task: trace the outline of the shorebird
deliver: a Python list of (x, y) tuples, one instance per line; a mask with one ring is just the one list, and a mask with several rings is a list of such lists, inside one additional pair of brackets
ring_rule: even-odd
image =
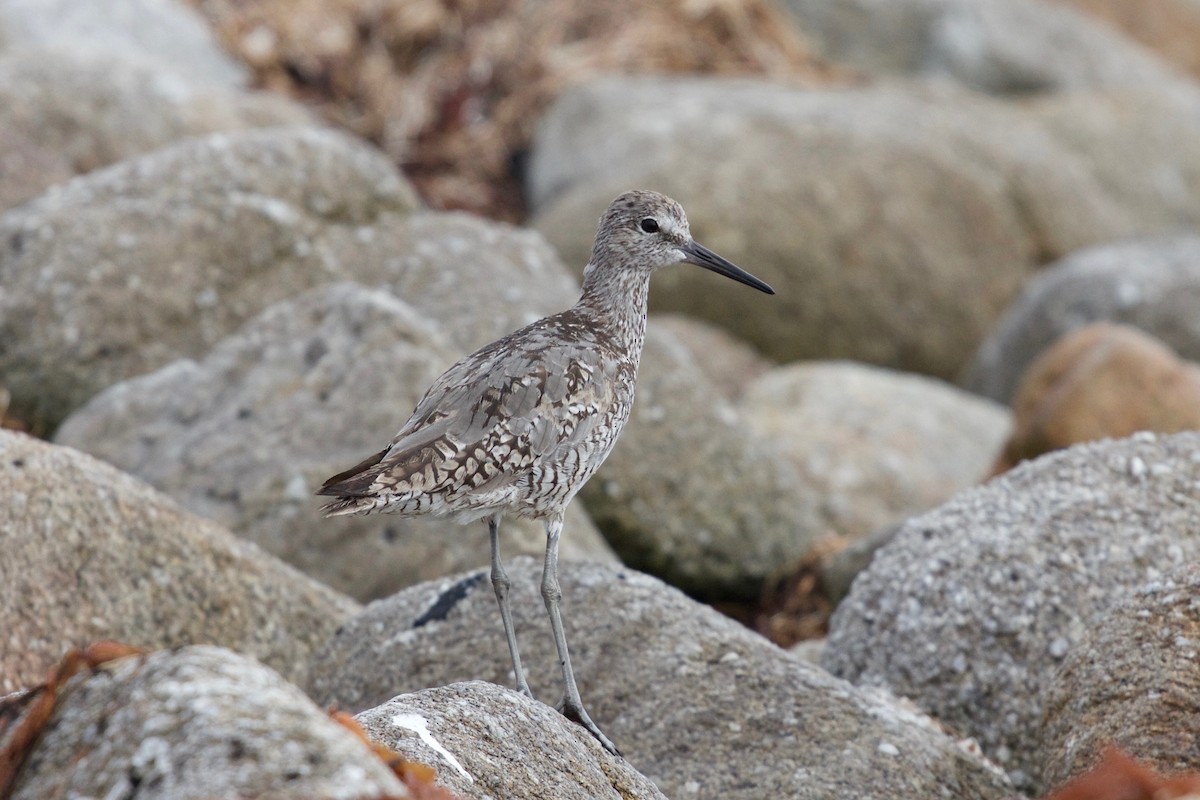
[(447, 516), (463, 523), (485, 520), (491, 543), (491, 580), (499, 607), (518, 691), (532, 698), (521, 664), (508, 597), (511, 583), (500, 561), (499, 523), (505, 513), (544, 521), (546, 544), (541, 590), (561, 665), (564, 694), (558, 708), (568, 718), (582, 725), (612, 754), (620, 753), (586, 713), (575, 681), (561, 618), (557, 558), (565, 508), (610, 452), (630, 415), (645, 332), (650, 277), (655, 270), (680, 262), (692, 263), (772, 295), (772, 287), (694, 241), (682, 206), (666, 196), (650, 191), (630, 191), (616, 198), (602, 216), (584, 276), (581, 297), (574, 307), (533, 323), (486, 346), (453, 365), (428, 390), (402, 428), (384, 449), (326, 481), (317, 494), (338, 498), (324, 506), (326, 516), (372, 513)]

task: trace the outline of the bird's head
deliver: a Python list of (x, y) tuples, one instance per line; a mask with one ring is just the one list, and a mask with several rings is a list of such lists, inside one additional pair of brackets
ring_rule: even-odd
[(657, 192), (638, 190), (624, 193), (615, 199), (601, 218), (587, 271), (595, 270), (601, 265), (608, 269), (649, 271), (681, 262), (693, 264), (733, 279), (769, 294), (775, 294), (769, 285), (698, 243), (692, 238), (686, 214), (678, 202)]

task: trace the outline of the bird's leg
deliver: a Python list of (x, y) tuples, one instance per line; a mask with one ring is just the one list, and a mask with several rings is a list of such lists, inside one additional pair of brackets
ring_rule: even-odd
[(522, 669), (517, 640), (508, 599), (511, 582), (502, 565), (499, 546), (499, 514), (488, 518), (488, 524), (491, 546), (491, 580), (499, 606), (517, 685), (517, 690), (532, 699), (533, 696)]
[(564, 693), (559, 709), (564, 716), (581, 725), (593, 735), (606, 750), (615, 755), (620, 755), (619, 751), (590, 718), (584, 708), (574, 677), (559, 608), (562, 594), (558, 579), (558, 544), (563, 524), (561, 514), (546, 521), (547, 542), (541, 592), (548, 612), (563, 675)]

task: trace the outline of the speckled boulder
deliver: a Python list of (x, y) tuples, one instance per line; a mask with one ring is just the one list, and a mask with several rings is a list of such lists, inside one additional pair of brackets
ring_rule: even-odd
[[(388, 292), (350, 283), (319, 287), (269, 308), (198, 361), (183, 360), (111, 387), (66, 419), (55, 440), (94, 454), (149, 482), (194, 512), (211, 517), (332, 587), (364, 600), (384, 596), (404, 586), (489, 563), (484, 524), (465, 527), (448, 520), (416, 520), (380, 515), (324, 519), (314, 492), (327, 478), (382, 447), (398, 430), (427, 388), (458, 356), (430, 320)], [(562, 557), (615, 558), (578, 505), (568, 517)], [(501, 527), (506, 552), (542, 553), (545, 533), (538, 522), (512, 519)]]
[(1181, 82), (1181, 77), (1143, 48), (1086, 14), (1034, 0), (783, 0), (823, 56), (874, 74), (919, 73), (943, 76), (981, 90), (1002, 93), (1025, 93), (1101, 86), (1154, 85)]
[(616, 77), (575, 87), (552, 105), (538, 128), (527, 181), (537, 228), (573, 263), (582, 263), (590, 249), (595, 220), (615, 194), (630, 186), (651, 186), (672, 195), (686, 207), (695, 238), (771, 283), (779, 294), (769, 299), (729, 288), (687, 266), (660, 271), (651, 292), (651, 309), (683, 312), (719, 324), (776, 360), (846, 358), (949, 378), (957, 376), (978, 344), (1041, 260), (1133, 230), (1081, 160), (1006, 104), (946, 86), (891, 85), (807, 91), (752, 81)]
[(116, 380), (146, 372), (178, 357), (202, 353), (263, 307), (315, 284), (381, 269), (382, 254), (370, 245), (377, 234), (417, 206), (414, 192), (381, 155), (345, 135), (309, 128), (277, 128), (197, 138), (81, 176), (0, 217), (0, 369), (13, 396), (13, 414), (40, 429), (52, 429), (69, 411)]
[(223, 87), (127, 54), (101, 53), (91, 49), (71, 49), (60, 47), (27, 47), (0, 55), (0, 130), (32, 139), (48, 157), (61, 160), (68, 172), (49, 171), (25, 177), (0, 168), (0, 211), (18, 204), (12, 200), (29, 200), (50, 185), (74, 173), (87, 172), (191, 136), (256, 127), (305, 124), (313, 121), (302, 107), (275, 95)]
[[(826, 798), (833, 796), (884, 797), (1002, 798), (1012, 793), (1005, 779), (919, 714), (870, 692), (863, 692), (790, 655), (721, 614), (646, 575), (605, 565), (567, 562), (561, 569), (564, 623), (582, 696), (593, 719), (619, 746), (631, 764), (671, 797), (693, 796), (753, 800), (769, 797)], [(319, 702), (336, 702), (350, 709), (371, 708), (401, 693), (478, 678), (510, 685), (510, 666), (494, 595), (485, 571), (417, 586), (375, 603), (341, 629), (313, 661), (311, 691)], [(561, 681), (548, 623), (538, 590), (540, 563), (524, 556), (507, 565), (513, 584), (511, 600), (525, 668), (535, 695), (552, 704), (560, 697)], [(495, 723), (487, 735), (500, 736), (507, 723)]]
[(1111, 243), (1083, 250), (1059, 261), (1031, 281), (977, 351), (964, 385), (976, 392), (1003, 402), (1009, 402), (1022, 375), (1038, 355), (1069, 331), (1097, 321), (1121, 322), (1142, 329), (1166, 343), (1185, 359), (1200, 361), (1200, 319), (1194, 311), (1200, 304), (1200, 236), (1185, 234)]
[(623, 759), (609, 754), (582, 728), (540, 702), (491, 683), (472, 681), (398, 696), (355, 717), (372, 740), (385, 745), (411, 760), (436, 767), (438, 774), (437, 782), (465, 800), (556, 798), (560, 800), (593, 800), (600, 797), (615, 800), (666, 800), (658, 788)]
[(995, 469), (998, 473), (1020, 461), (1079, 442), (1126, 436), (1145, 430), (1161, 433), (1200, 430), (1200, 365), (1180, 359), (1172, 350), (1152, 336), (1129, 326), (1097, 322), (1064, 335), (1031, 365), (1013, 398), (1015, 428)]
[(350, 798), (409, 797), (408, 791), (385, 764), (351, 731), (330, 719), (299, 690), (254, 660), (217, 647), (190, 647), (121, 659), (72, 678), (23, 766), (10, 796), (14, 800), (39, 800), (50, 797), (132, 798), (137, 795), (201, 800), (251, 798)]
[(853, 540), (927, 510), (986, 476), (1012, 426), (1008, 410), (936, 380), (848, 362), (814, 362), (788, 365), (765, 374), (748, 387), (738, 409), (751, 431), (780, 445), (818, 505), (815, 511), (821, 525), (811, 536), (833, 533)]
[(54, 46), (72, 50), (88, 50), (119, 58), (133, 57), (154, 62), (167, 69), (184, 72), (190, 80), (231, 87), (247, 83), (247, 70), (218, 45), (212, 32), (199, 15), (185, 3), (171, 0), (107, 0), (101, 4), (74, 0), (0, 0), (0, 53), (31, 46)]
[(1113, 744), (1145, 764), (1167, 773), (1200, 771), (1200, 749), (1197, 745), (1197, 722), (1200, 718), (1200, 566), (1192, 562), (1144, 586), (1114, 608), (1068, 654), (1047, 689), (1041, 729), (1042, 784), (1051, 788), (1094, 767), (1106, 746)]
[(606, 462), (579, 494), (588, 511), (624, 563), (656, 575), (694, 595), (712, 599), (756, 599), (765, 577), (777, 568), (804, 555), (821, 535), (816, 496), (810, 496), (781, 452), (753, 430), (706, 379), (689, 350), (668, 330), (650, 325), (640, 364), (636, 399), (628, 425)]
[(0, 694), (40, 681), (49, 667), (68, 649), (104, 637), (148, 648), (215, 642), (260, 659), (293, 680), (303, 679), (313, 644), (324, 641), (344, 619), (358, 610), (358, 604), (306, 577), (209, 520), (196, 517), (141, 482), (83, 453), (0, 429), (0, 619), (4, 619), (5, 645), (0, 650)]
[(1183, 563), (1200, 558), (1200, 433), (1184, 433), (1166, 437), (1142, 434), (1126, 439), (1072, 447), (1024, 464), (981, 487), (963, 492), (939, 509), (908, 521), (859, 576), (833, 617), (822, 663), (832, 672), (857, 684), (883, 685), (915, 701), (944, 722), (979, 739), (985, 753), (1001, 763), (1020, 786), (1038, 790), (1041, 758), (1039, 731), (1048, 688), (1063, 659), (1124, 599), (1139, 587)]

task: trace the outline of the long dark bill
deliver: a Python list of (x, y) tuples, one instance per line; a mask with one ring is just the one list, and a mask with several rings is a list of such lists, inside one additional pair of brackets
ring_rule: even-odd
[(776, 294), (771, 286), (705, 247), (692, 240), (681, 249), (685, 256), (684, 261), (730, 278), (768, 294)]

